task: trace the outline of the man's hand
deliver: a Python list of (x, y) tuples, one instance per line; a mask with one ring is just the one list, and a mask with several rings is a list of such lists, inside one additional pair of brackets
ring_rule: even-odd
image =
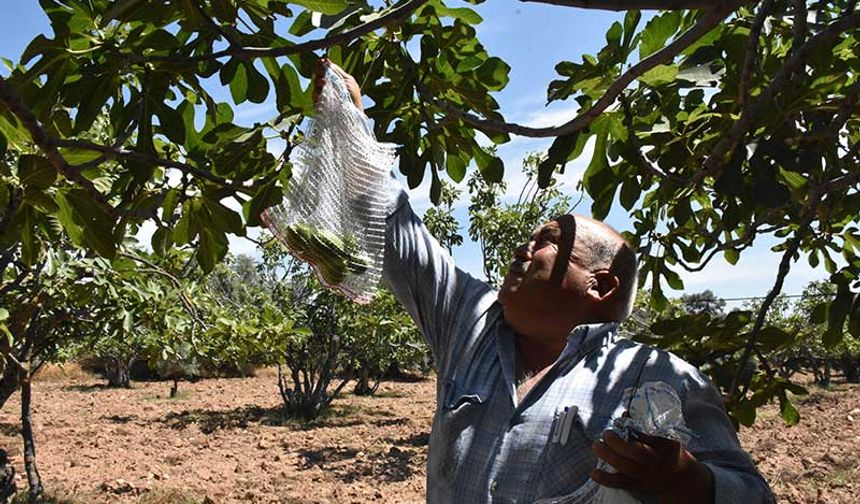
[(595, 482), (605, 486), (624, 489), (634, 492), (656, 495), (662, 504), (684, 503), (689, 504), (713, 504), (713, 474), (677, 441), (637, 433), (636, 439), (625, 441), (611, 430), (604, 431), (603, 439), (596, 442), (593, 446), (595, 454), (619, 472), (611, 473), (599, 470), (592, 471), (590, 475)]
[(314, 81), (314, 88), (312, 94), (314, 103), (316, 103), (323, 87), (326, 83), (325, 74), (326, 69), (329, 68), (342, 77), (345, 82), (353, 102), (360, 111), (363, 111), (362, 97), (360, 88), (354, 77), (347, 73), (337, 65), (325, 58), (321, 58), (317, 63), (316, 74)]

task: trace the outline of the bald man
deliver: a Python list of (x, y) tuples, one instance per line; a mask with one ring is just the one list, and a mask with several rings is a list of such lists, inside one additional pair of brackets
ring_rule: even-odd
[[(562, 215), (540, 227), (528, 242), (514, 251), (510, 269), (499, 291), (457, 268), (447, 251), (438, 244), (412, 210), (402, 187), (392, 179), (383, 280), (420, 328), (433, 353), (438, 380), (436, 410), (430, 438), (427, 474), (427, 501), (434, 503), (529, 503), (537, 501), (561, 503), (590, 479), (606, 486), (627, 489), (641, 502), (730, 504), (774, 502), (769, 488), (741, 447), (717, 391), (698, 370), (675, 355), (618, 337), (618, 325), (630, 314), (637, 289), (637, 264), (634, 252), (618, 232), (601, 222), (582, 216)], [(677, 392), (682, 402), (685, 425), (694, 435), (687, 447), (667, 439), (642, 436), (626, 442), (607, 429), (626, 410), (625, 390), (629, 394), (636, 384), (653, 381), (665, 382)], [(345, 78), (354, 102), (361, 110), (361, 94), (354, 79), (333, 64), (325, 63)], [(599, 457), (616, 469), (617, 474), (595, 470)], [(564, 436), (556, 435), (561, 419), (567, 419)], [(315, 80), (318, 90), (326, 83), (322, 74)]]

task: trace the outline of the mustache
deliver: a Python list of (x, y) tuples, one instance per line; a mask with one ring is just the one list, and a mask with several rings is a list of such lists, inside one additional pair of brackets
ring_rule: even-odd
[(530, 261), (524, 261), (519, 259), (512, 261), (509, 267), (509, 272), (520, 273), (526, 273), (527, 270), (530, 263)]

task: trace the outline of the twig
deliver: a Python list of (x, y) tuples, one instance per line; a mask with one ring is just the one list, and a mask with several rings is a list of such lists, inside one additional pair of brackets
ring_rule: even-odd
[[(785, 278), (790, 270), (790, 265), (797, 251), (804, 236), (804, 232), (815, 214), (814, 210), (817, 206), (814, 202), (807, 210), (802, 222), (795, 232), (795, 236), (790, 242), (781, 259), (776, 280), (764, 300), (759, 310), (753, 327), (741, 358), (730, 389), (731, 394), (737, 393), (746, 365), (752, 353), (755, 349), (756, 342), (770, 307), (773, 302), (782, 290)], [(735, 399), (741, 399), (746, 393), (750, 384), (746, 383), (742, 393), (736, 395)], [(818, 200), (817, 196), (814, 201)]]
[(519, 124), (482, 118), (459, 109), (446, 102), (439, 101), (432, 97), (422, 93), (422, 99), (430, 101), (447, 113), (479, 129), (490, 131), (504, 132), (529, 137), (554, 137), (571, 134), (587, 127), (608, 108), (627, 87), (633, 81), (656, 66), (670, 62), (685, 49), (697, 41), (725, 19), (734, 10), (727, 8), (719, 8), (709, 12), (693, 26), (660, 50), (633, 66), (612, 83), (604, 94), (589, 110), (566, 123), (558, 126), (539, 128), (524, 126)]
[(636, 163), (643, 172), (649, 172), (659, 179), (663, 179), (670, 178), (679, 181), (684, 180), (676, 175), (666, 173), (654, 164), (649, 161), (644, 155), (633, 125), (633, 116), (629, 101), (623, 94), (618, 97), (624, 113), (624, 124), (627, 130), (628, 136), (629, 150), (633, 156)]
[(55, 144), (60, 147), (100, 152), (111, 157), (119, 157), (135, 161), (179, 170), (220, 185), (224, 187), (234, 189), (247, 194), (250, 188), (223, 178), (189, 164), (148, 155), (119, 147), (101, 145), (86, 141), (76, 140), (54, 139)]
[(747, 44), (744, 63), (741, 71), (738, 98), (738, 105), (742, 110), (746, 105), (748, 100), (752, 77), (752, 70), (758, 55), (758, 50), (760, 35), (765, 21), (773, 6), (774, 0), (764, 0), (760, 6), (752, 25)]

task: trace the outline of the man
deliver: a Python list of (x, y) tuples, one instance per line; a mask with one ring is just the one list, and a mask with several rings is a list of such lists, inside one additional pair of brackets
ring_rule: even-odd
[[(774, 501), (769, 489), (741, 448), (716, 390), (695, 368), (669, 353), (617, 338), (618, 324), (630, 314), (636, 291), (637, 266), (634, 252), (619, 234), (606, 224), (581, 216), (563, 215), (539, 228), (530, 241), (515, 251), (509, 272), (499, 292), (457, 268), (445, 249), (432, 237), (410, 207), (405, 191), (392, 179), (392, 201), (387, 220), (384, 281), (418, 325), (431, 347), (437, 372), (437, 409), (430, 438), (427, 481), (427, 502), (440, 503), (502, 502), (529, 503), (542, 499), (559, 503), (591, 479), (602, 485), (626, 489), (643, 502), (680, 503), (761, 503)], [(695, 435), (686, 448), (674, 441), (641, 435), (637, 440), (625, 441), (607, 429), (626, 410), (626, 397), (637, 383), (661, 381), (675, 389), (682, 402), (685, 425)], [(345, 78), (355, 105), (361, 110), (361, 95), (356, 81), (336, 65), (325, 63)], [(561, 418), (573, 417), (565, 436), (552, 436)], [(616, 469), (617, 474), (594, 470), (599, 457)], [(322, 76), (316, 78), (317, 91), (326, 83)]]

